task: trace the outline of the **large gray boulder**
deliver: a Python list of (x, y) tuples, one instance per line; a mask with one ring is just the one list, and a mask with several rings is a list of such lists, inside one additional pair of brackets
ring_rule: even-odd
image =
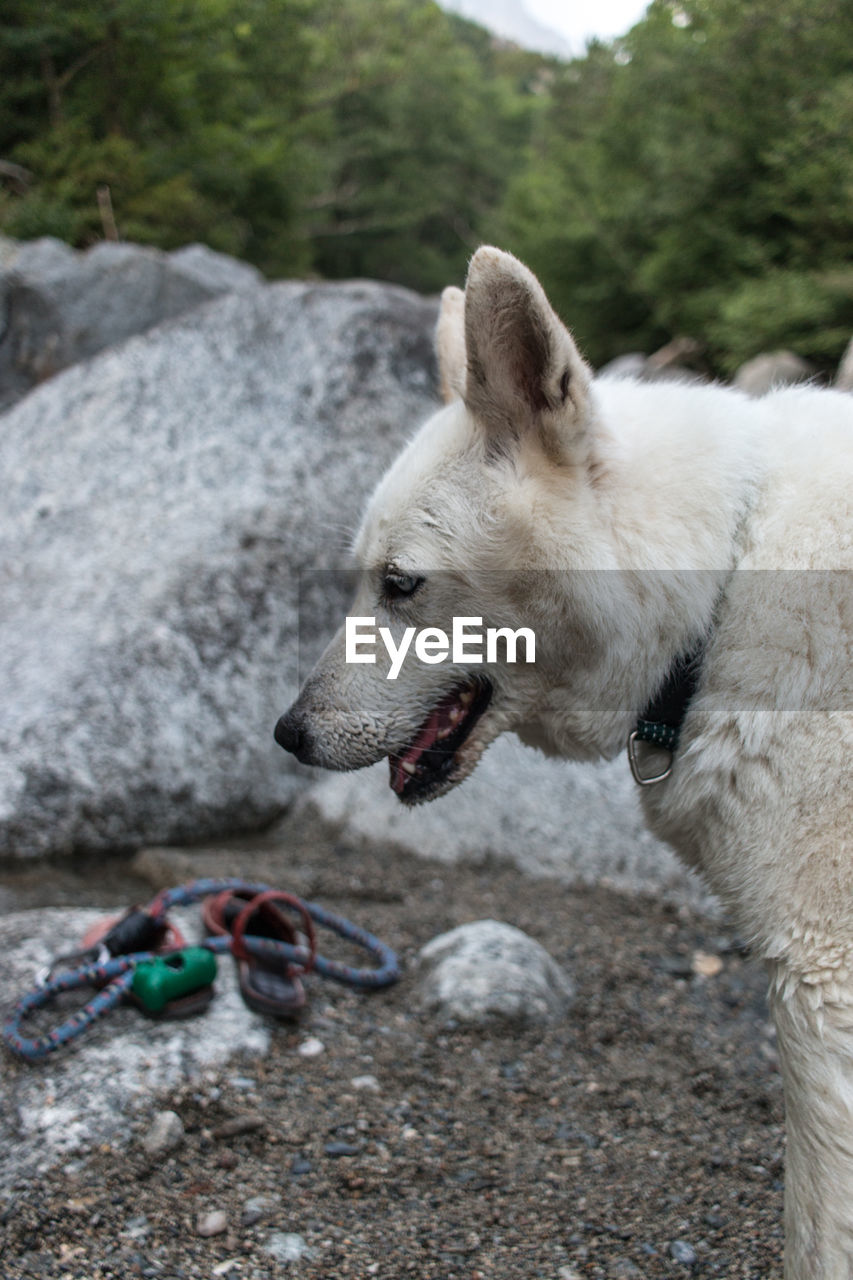
[(495, 859), (516, 865), (525, 875), (550, 878), (568, 885), (605, 884), (621, 892), (651, 894), (713, 912), (717, 905), (694, 874), (648, 830), (640, 809), (638, 789), (631, 776), (626, 754), (606, 765), (573, 764), (548, 758), (521, 744), (514, 735), (504, 735), (488, 749), (469, 780), (433, 803), (413, 808), (403, 806), (389, 787), (387, 761), (357, 773), (319, 773), (313, 786), (299, 795), (292, 815), (301, 822), (313, 821), (363, 839), (380, 839), (406, 851), (446, 863), (488, 864)]
[(29, 242), (5, 241), (0, 248), (0, 408), (8, 406), (32, 388), (57, 372), (124, 339), (184, 313), (222, 293), (255, 289), (261, 282), (262, 276), (252, 267), (196, 244), (169, 253), (133, 244), (103, 242), (81, 253), (55, 239), (47, 237)]
[(432, 332), (436, 307), (405, 290), (366, 283), (333, 286), (286, 283), (228, 295), (59, 374), (0, 417), (0, 472), (4, 479), (0, 537), (0, 854), (20, 856), (186, 842), (268, 823), (289, 804), (306, 773), (273, 743), (272, 726), (296, 692), (299, 677), (298, 610), (302, 571), (336, 567), (367, 493), (402, 441), (433, 406)]
[[(509, 737), (492, 746), (470, 782), (435, 804), (413, 811), (401, 807), (387, 785), (387, 765), (347, 776), (303, 769), (272, 742), (272, 727), (343, 614), (348, 596), (333, 574), (367, 493), (403, 440), (433, 408), (432, 303), (390, 286), (264, 284), (209, 303), (54, 377), (0, 417), (0, 458), (6, 497), (0, 512), (0, 854), (18, 856), (188, 843), (265, 825), (292, 806), (355, 837), (382, 838), (441, 860), (509, 858), (528, 873), (698, 899), (696, 882), (645, 829), (624, 759), (602, 770), (545, 760)], [(27, 251), (61, 267), (71, 250), (43, 240)], [(209, 270), (209, 257), (193, 249), (172, 256)]]

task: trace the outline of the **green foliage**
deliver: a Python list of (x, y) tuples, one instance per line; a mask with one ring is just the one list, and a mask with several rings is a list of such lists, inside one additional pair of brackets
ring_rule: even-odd
[[(766, 345), (791, 345), (827, 366), (839, 357), (849, 320), (850, 261), (853, 244), (853, 101), (849, 57), (853, 31), (853, 8), (841, 0), (654, 0), (644, 20), (612, 47), (593, 47), (586, 58), (565, 66), (523, 171), (513, 181), (503, 211), (503, 238), (537, 267), (594, 360), (599, 362), (630, 348), (648, 349), (662, 339), (683, 332), (708, 341), (711, 364), (721, 372)], [(764, 304), (780, 308), (769, 321)]]
[(505, 45), (429, 0), (109, 0), (5, 0), (0, 35), (0, 159), (30, 171), (29, 186), (15, 173), (0, 186), (0, 230), (24, 238), (49, 232), (82, 247), (110, 230), (97, 195), (107, 189), (120, 236), (166, 247), (197, 239), (256, 263), (270, 275), (372, 276), (430, 291), (463, 277), (468, 254), (484, 239), (501, 243), (530, 262), (594, 363), (629, 349), (650, 350), (681, 333), (706, 341), (710, 367), (724, 374), (757, 350), (786, 345), (829, 368), (850, 336), (853, 250), (853, 6), (844, 0), (657, 0), (629, 35), (564, 65)]
[(0, 153), (34, 173), (32, 189), (20, 199), (6, 199), (0, 210), (3, 229), (14, 236), (30, 230), (59, 235), (81, 246), (104, 234), (97, 198), (97, 188), (107, 186), (121, 236), (166, 246), (199, 238), (220, 249), (259, 260), (270, 272), (303, 270), (311, 258), (300, 224), (313, 170), (311, 131), (297, 126), (309, 89), (312, 33), (306, 23), (316, 7), (310, 0), (290, 0), (276, 7), (256, 0), (155, 0), (141, 7), (136, 0), (48, 0), (37, 6), (30, 0), (7, 0), (0, 36)]
[(732, 373), (747, 359), (762, 352), (788, 347), (820, 367), (829, 368), (835, 364), (853, 332), (853, 266), (848, 265), (832, 270), (811, 272), (774, 270), (731, 289), (721, 298), (718, 313), (708, 324), (708, 337), (717, 349), (725, 353), (720, 362), (724, 372)]
[(534, 99), (529, 86), (544, 60), (521, 51), (496, 51), (483, 31), (446, 14), (429, 0), (155, 0), (141, 7), (137, 0), (8, 0), (0, 35), (0, 154), (35, 175), (28, 193), (6, 194), (0, 203), (0, 226), (11, 235), (54, 234), (82, 246), (104, 234), (96, 191), (107, 186), (120, 235), (166, 246), (195, 238), (255, 262), (271, 275), (313, 271), (334, 275), (370, 275), (433, 290), (462, 275), (485, 218), (502, 198), (508, 174), (520, 161)]
[[(349, 0), (348, 46), (341, 50), (339, 34), (333, 44), (327, 70), (333, 136), (326, 190), (313, 201), (316, 217), (309, 231), (316, 246), (315, 266), (326, 275), (362, 275), (395, 280), (424, 290), (438, 289), (451, 278), (461, 279), (485, 218), (502, 197), (506, 176), (524, 141), (523, 100), (511, 81), (494, 70), (486, 76), (481, 60), (492, 61), (490, 49), (478, 49), (472, 39), (458, 38), (456, 26), (437, 6), (405, 0)], [(330, 32), (339, 3), (330, 4), (323, 27)]]

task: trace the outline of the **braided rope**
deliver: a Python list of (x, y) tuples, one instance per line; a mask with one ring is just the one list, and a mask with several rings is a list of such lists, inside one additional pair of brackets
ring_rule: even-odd
[[(129, 956), (116, 957), (103, 963), (88, 965), (62, 973), (43, 985), (25, 994), (18, 1002), (2, 1028), (2, 1039), (14, 1052), (30, 1061), (36, 1061), (73, 1039), (99, 1018), (117, 1006), (130, 990), (136, 963), (154, 958), (152, 952), (144, 952)], [(106, 984), (91, 1000), (57, 1027), (40, 1037), (24, 1037), (20, 1031), (20, 1024), (26, 1016), (46, 1004), (57, 995), (83, 987)]]
[[(370, 932), (312, 902), (301, 902), (301, 906), (314, 921), (371, 954), (379, 962), (375, 968), (359, 968), (328, 959), (318, 954), (314, 957), (313, 970), (325, 978), (363, 989), (377, 989), (391, 984), (399, 978), (399, 966), (395, 952)], [(272, 892), (270, 886), (234, 878), (219, 879), (200, 879), (179, 887), (160, 892), (147, 909), (156, 918), (162, 918), (172, 907), (185, 905), (226, 890), (249, 892), (255, 897)], [(251, 954), (277, 956), (303, 966), (309, 966), (311, 955), (309, 948), (245, 934), (243, 944)], [(217, 952), (231, 951), (230, 936), (206, 938), (203, 945)]]
[[(147, 951), (117, 956), (103, 962), (82, 966), (62, 972), (20, 998), (2, 1028), (2, 1039), (12, 1051), (29, 1061), (37, 1061), (81, 1034), (92, 1023), (118, 1005), (128, 995), (137, 964), (155, 959), (155, 953)], [(240, 946), (253, 955), (271, 957), (299, 965), (303, 970), (311, 969), (327, 979), (365, 990), (377, 989), (394, 983), (400, 975), (396, 953), (370, 932), (316, 904), (293, 898), (291, 903), (318, 924), (368, 952), (378, 962), (374, 968), (356, 967), (315, 954), (310, 948), (244, 933)], [(153, 919), (164, 922), (169, 910), (227, 890), (249, 893), (254, 897), (277, 893), (269, 886), (235, 878), (200, 879), (159, 893), (145, 910)], [(25, 1037), (20, 1030), (23, 1019), (59, 994), (95, 984), (103, 988), (79, 1010), (50, 1032), (38, 1037)], [(200, 945), (216, 953), (231, 952), (233, 941), (231, 934), (206, 938)]]

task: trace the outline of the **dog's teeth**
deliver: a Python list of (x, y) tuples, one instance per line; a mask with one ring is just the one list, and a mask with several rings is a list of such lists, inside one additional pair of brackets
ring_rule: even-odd
[(451, 733), (451, 729), (447, 727), (440, 730), (437, 735), (437, 740), (443, 740), (449, 737)]
[(401, 769), (412, 777), (416, 774), (416, 766), (410, 761), (406, 760), (401, 762)]
[(451, 706), (448, 717), (452, 725), (455, 724), (461, 713), (461, 709), (456, 706)]
[(459, 700), (463, 707), (469, 706), (473, 699), (473, 693), (469, 690), (460, 693)]

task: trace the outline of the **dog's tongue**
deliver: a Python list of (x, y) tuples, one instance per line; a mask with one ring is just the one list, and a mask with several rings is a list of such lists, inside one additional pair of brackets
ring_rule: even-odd
[(411, 776), (403, 766), (407, 763), (414, 767), (420, 755), (435, 742), (441, 726), (442, 714), (442, 708), (435, 708), (413, 742), (403, 755), (398, 757), (390, 757), (391, 771), (391, 785), (393, 790), (399, 794), (403, 791), (407, 777)]
[[(462, 709), (456, 696), (452, 694), (434, 709), (412, 743), (401, 756), (389, 756), (390, 774), (390, 785), (397, 794), (403, 793), (406, 782), (412, 775), (405, 766), (413, 768), (424, 751), (434, 746), (441, 734), (451, 731), (459, 721), (459, 714)], [(456, 716), (451, 720), (451, 713), (456, 707)]]

